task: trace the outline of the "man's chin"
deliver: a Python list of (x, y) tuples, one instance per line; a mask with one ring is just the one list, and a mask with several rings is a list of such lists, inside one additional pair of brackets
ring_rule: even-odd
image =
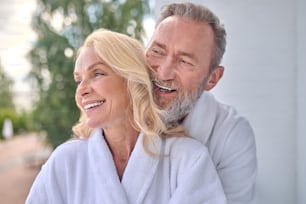
[(163, 110), (168, 109), (166, 108), (170, 107), (173, 102), (173, 100), (171, 100), (159, 99), (157, 102), (157, 104), (159, 107), (160, 108)]

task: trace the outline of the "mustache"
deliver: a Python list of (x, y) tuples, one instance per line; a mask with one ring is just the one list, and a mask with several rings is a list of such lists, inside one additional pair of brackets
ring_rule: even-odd
[(150, 75), (151, 81), (154, 83), (152, 84), (157, 84), (161, 86), (166, 87), (170, 89), (180, 90), (181, 89), (180, 85), (173, 80), (160, 80), (156, 74), (155, 73), (151, 73)]

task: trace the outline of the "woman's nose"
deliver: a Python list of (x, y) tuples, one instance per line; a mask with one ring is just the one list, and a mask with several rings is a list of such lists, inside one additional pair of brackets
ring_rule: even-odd
[(90, 93), (90, 89), (89, 84), (87, 81), (88, 80), (82, 80), (79, 84), (77, 88), (77, 95), (80, 96), (84, 96)]

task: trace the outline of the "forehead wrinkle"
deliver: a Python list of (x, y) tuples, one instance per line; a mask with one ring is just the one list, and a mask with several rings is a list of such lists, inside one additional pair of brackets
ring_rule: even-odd
[[(175, 54), (174, 52), (175, 55), (180, 56), (185, 56), (194, 60), (197, 60), (197, 58), (194, 53), (187, 52), (182, 50), (180, 50), (177, 48), (175, 48), (179, 50), (178, 51), (177, 50)], [(164, 43), (162, 43), (156, 40), (153, 41), (153, 46), (157, 46), (167, 51), (168, 49), (167, 45)]]
[[(98, 65), (107, 65), (105, 63), (101, 62), (97, 62), (92, 64), (88, 67), (87, 68), (85, 71), (89, 72), (90, 71)], [(77, 72), (75, 71), (73, 72), (74, 76), (78, 76), (81, 75)]]
[(152, 44), (153, 46), (157, 46), (161, 48), (166, 50), (167, 47), (166, 46), (164, 43), (157, 41), (159, 40), (154, 40)]

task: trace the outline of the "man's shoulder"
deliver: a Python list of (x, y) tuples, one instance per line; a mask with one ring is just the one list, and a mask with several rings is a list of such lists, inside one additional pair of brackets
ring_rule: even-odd
[(225, 125), (227, 126), (229, 130), (233, 128), (241, 127), (250, 128), (251, 130), (251, 126), (249, 120), (243, 115), (232, 105), (226, 104), (216, 100), (217, 99), (214, 99), (217, 107), (216, 106), (216, 110), (215, 115), (216, 113), (215, 119), (216, 125)]
[[(215, 96), (210, 93), (204, 93), (204, 96), (202, 100), (199, 100), (200, 106), (205, 106), (207, 110), (205, 111), (210, 114), (207, 115), (202, 117), (213, 117), (217, 119), (215, 120), (230, 122), (236, 122), (242, 120), (248, 120), (240, 113), (239, 113), (237, 109), (232, 105), (221, 102), (215, 98)], [(228, 121), (226, 120), (231, 119)]]
[(253, 131), (251, 126), (248, 120), (237, 111), (235, 107), (222, 103), (215, 99), (213, 95), (209, 93), (203, 93), (199, 100), (184, 122), (184, 125), (187, 129), (192, 137), (193, 137), (205, 144), (212, 140), (226, 140), (226, 138), (235, 137), (246, 135), (246, 137), (253, 137)]
[(210, 94), (209, 96), (211, 101), (212, 100), (213, 100), (216, 106), (215, 111), (211, 111), (212, 116), (211, 117), (215, 119), (214, 122), (213, 130), (212, 131), (212, 135), (217, 134), (223, 135), (224, 136), (228, 136), (232, 135), (233, 136), (237, 135), (244, 136), (244, 135), (248, 137), (253, 136), (253, 130), (250, 123), (248, 119), (237, 110), (234, 106), (227, 104), (221, 102), (217, 100), (214, 96)]

